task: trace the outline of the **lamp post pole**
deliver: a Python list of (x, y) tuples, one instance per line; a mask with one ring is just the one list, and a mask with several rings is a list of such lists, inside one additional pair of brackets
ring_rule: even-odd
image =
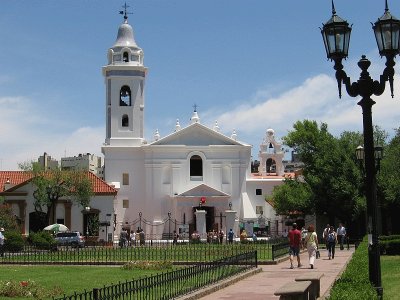
[(378, 227), (381, 221), (379, 217), (376, 187), (376, 172), (374, 152), (372, 113), (372, 107), (375, 103), (371, 98), (372, 95), (381, 96), (385, 90), (386, 81), (389, 82), (392, 98), (393, 96), (393, 88), (395, 57), (399, 52), (400, 20), (397, 19), (389, 12), (387, 0), (385, 0), (385, 10), (384, 15), (373, 24), (373, 28), (380, 55), (386, 57), (386, 66), (381, 76), (379, 81), (371, 79), (368, 70), (371, 64), (364, 54), (358, 64), (361, 70), (360, 79), (356, 82), (352, 82), (343, 69), (342, 59), (347, 57), (348, 53), (351, 29), (348, 22), (336, 15), (334, 4), (332, 0), (332, 16), (321, 30), (328, 59), (333, 60), (339, 92), (339, 97), (341, 97), (341, 87), (343, 83), (349, 96), (353, 97), (362, 96), (361, 100), (357, 104), (362, 107), (365, 165), (365, 194), (367, 202), (367, 221), (368, 243), (369, 267), (369, 277), (370, 281), (375, 287), (379, 299), (383, 298), (383, 290), (381, 282), (380, 252), (379, 245), (379, 236)]
[(89, 234), (89, 213), (91, 208), (88, 206), (85, 207), (86, 215), (86, 238), (88, 238)]

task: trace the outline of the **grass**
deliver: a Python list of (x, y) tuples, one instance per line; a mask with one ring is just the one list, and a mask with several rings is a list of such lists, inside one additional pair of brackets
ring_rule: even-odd
[[(120, 267), (81, 266), (0, 266), (0, 281), (6, 281), (11, 280), (20, 282), (23, 281), (33, 280), (41, 286), (50, 289), (57, 287), (61, 287), (63, 291), (66, 295), (71, 295), (76, 291), (80, 292), (85, 290), (90, 290), (94, 288), (134, 279), (153, 274), (159, 271), (149, 270), (124, 270)], [(31, 298), (9, 298), (0, 296), (0, 299), (33, 299)]]
[(395, 299), (399, 297), (399, 293), (400, 271), (400, 256), (381, 256), (381, 261), (382, 281), (384, 292), (384, 299)]

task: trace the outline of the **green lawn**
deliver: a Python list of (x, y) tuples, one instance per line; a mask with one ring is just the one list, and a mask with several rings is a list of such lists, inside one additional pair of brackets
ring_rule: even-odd
[(384, 299), (390, 300), (393, 299), (398, 299), (399, 295), (400, 269), (400, 256), (381, 256), (381, 271), (382, 281), (384, 292)]
[[(70, 295), (75, 291), (80, 292), (105, 285), (109, 285), (121, 281), (130, 280), (159, 272), (160, 271), (138, 270), (124, 270), (120, 267), (112, 266), (52, 266), (0, 266), (0, 281), (4, 281), (11, 280), (20, 282), (22, 281), (33, 280), (41, 286), (46, 288), (61, 287), (63, 291), (66, 295)], [(0, 296), (0, 299), (33, 299), (31, 298), (9, 298)]]

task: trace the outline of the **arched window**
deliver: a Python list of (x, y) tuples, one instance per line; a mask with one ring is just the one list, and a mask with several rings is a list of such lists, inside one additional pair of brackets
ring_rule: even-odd
[(129, 119), (128, 114), (127, 116), (126, 114), (122, 116), (122, 127), (128, 127), (129, 125)]
[(128, 52), (124, 52), (123, 55), (123, 61), (125, 62), (129, 62), (129, 53)]
[(198, 155), (193, 155), (190, 159), (190, 176), (191, 180), (202, 180), (203, 172), (202, 158)]
[(276, 170), (276, 165), (275, 160), (271, 159), (273, 158), (268, 158), (266, 162), (266, 173), (274, 173)]
[(120, 106), (131, 106), (131, 91), (129, 87), (127, 86), (123, 86), (120, 91)]

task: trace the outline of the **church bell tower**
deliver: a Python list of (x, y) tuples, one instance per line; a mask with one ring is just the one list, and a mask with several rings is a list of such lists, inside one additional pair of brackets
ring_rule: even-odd
[(108, 51), (108, 64), (102, 68), (102, 72), (105, 79), (106, 91), (106, 134), (105, 145), (114, 146), (138, 146), (142, 145), (144, 138), (144, 92), (145, 80), (147, 69), (143, 64), (144, 53), (142, 49), (136, 44), (132, 26), (128, 24), (127, 7), (125, 4), (125, 10), (120, 12), (124, 17), (124, 22), (119, 26), (117, 38), (114, 44)]

